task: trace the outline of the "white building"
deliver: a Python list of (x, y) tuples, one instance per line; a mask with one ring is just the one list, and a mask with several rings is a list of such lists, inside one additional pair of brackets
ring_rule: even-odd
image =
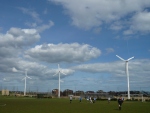
[(7, 95), (8, 97), (9, 93), (9, 90), (2, 90), (2, 95)]

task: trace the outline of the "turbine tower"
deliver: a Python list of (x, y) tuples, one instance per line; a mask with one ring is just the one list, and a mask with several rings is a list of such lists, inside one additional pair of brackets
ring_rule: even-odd
[(26, 94), (26, 80), (27, 78), (31, 79), (33, 79), (28, 76), (27, 75), (27, 70), (25, 70), (25, 77), (21, 80), (25, 80), (24, 93), (24, 97)]
[(61, 71), (58, 63), (58, 72), (57, 73), (52, 76), (54, 76), (58, 74), (59, 75), (59, 79), (58, 83), (59, 81), (58, 90), (58, 98), (60, 98), (60, 75), (61, 73), (65, 75), (67, 75)]
[(130, 59), (125, 60), (119, 56), (117, 55), (116, 55), (118, 58), (125, 62), (125, 66), (127, 78), (128, 88), (128, 99), (130, 99), (130, 90), (129, 81), (129, 77), (128, 64), (129, 61), (135, 57), (128, 58)]

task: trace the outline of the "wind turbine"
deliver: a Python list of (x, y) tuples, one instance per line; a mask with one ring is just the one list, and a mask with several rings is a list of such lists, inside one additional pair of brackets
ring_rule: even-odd
[(60, 98), (60, 84), (61, 80), (60, 79), (60, 75), (61, 73), (65, 75), (67, 75), (61, 71), (58, 63), (58, 72), (57, 73), (52, 76), (54, 76), (58, 74), (59, 76), (59, 80), (58, 93), (58, 98)]
[(128, 86), (128, 99), (130, 99), (130, 90), (129, 81), (129, 77), (128, 64), (129, 61), (135, 57), (128, 58), (130, 59), (125, 60), (119, 56), (117, 55), (116, 55), (118, 58), (125, 62), (125, 66), (127, 78)]
[(27, 78), (31, 79), (33, 79), (28, 76), (27, 75), (27, 70), (25, 70), (25, 77), (21, 80), (25, 80), (24, 93), (24, 97), (26, 94), (26, 80)]

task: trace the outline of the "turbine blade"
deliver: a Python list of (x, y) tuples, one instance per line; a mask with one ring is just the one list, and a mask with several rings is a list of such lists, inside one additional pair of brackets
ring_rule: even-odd
[(124, 61), (127, 61), (125, 60), (119, 56), (117, 55), (116, 55), (118, 58)]
[(32, 79), (31, 77), (27, 76), (26, 75), (27, 78)]
[(62, 74), (66, 75), (68, 74), (65, 74), (65, 73), (61, 71)]
[(21, 80), (23, 80), (27, 77), (25, 77)]
[(59, 72), (58, 72), (53, 75), (53, 76), (57, 75)]
[(135, 57), (132, 57), (127, 60), (128, 61), (134, 58)]

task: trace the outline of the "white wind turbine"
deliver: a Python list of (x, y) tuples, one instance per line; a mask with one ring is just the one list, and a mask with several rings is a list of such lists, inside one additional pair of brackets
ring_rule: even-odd
[(26, 80), (27, 78), (31, 79), (33, 79), (28, 76), (27, 75), (27, 70), (25, 70), (25, 77), (21, 80), (25, 80), (24, 93), (24, 97), (26, 94)]
[(60, 84), (61, 80), (60, 79), (60, 75), (61, 73), (65, 75), (67, 75), (61, 71), (58, 63), (58, 72), (57, 73), (52, 76), (54, 76), (58, 74), (59, 74), (59, 80), (58, 93), (58, 98), (60, 98)]
[(129, 61), (135, 57), (128, 58), (130, 59), (125, 60), (119, 56), (117, 55), (116, 55), (118, 58), (125, 62), (125, 66), (127, 78), (128, 86), (128, 99), (130, 99), (130, 90), (129, 81), (129, 77), (128, 64)]

